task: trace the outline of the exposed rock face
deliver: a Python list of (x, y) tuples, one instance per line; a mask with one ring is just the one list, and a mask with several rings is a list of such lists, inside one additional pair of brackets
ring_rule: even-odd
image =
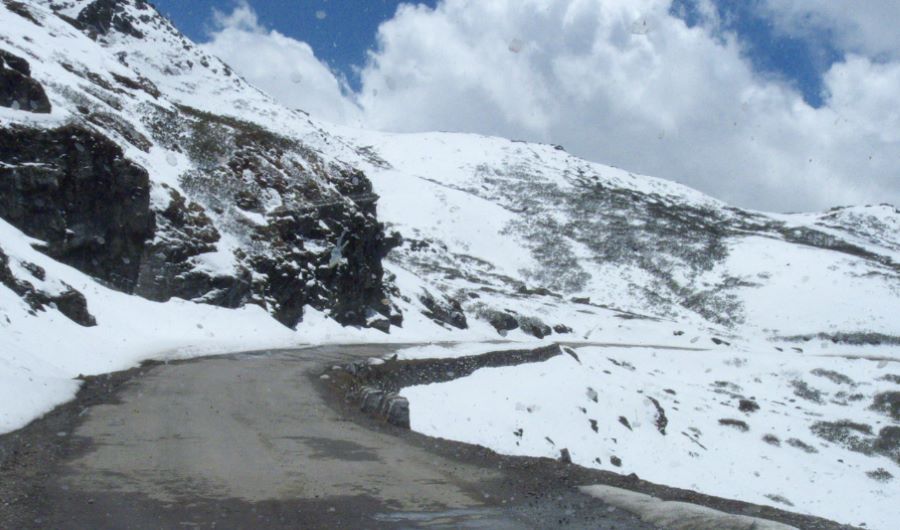
[(466, 317), (459, 301), (451, 299), (447, 297), (436, 297), (428, 291), (419, 297), (420, 302), (424, 305), (427, 310), (424, 314), (436, 322), (446, 324), (458, 329), (467, 329), (468, 325)]
[[(384, 291), (381, 260), (392, 246), (376, 216), (376, 196), (366, 175), (350, 167), (325, 163), (317, 154), (299, 142), (238, 119), (211, 114), (182, 106), (177, 113), (160, 107), (144, 119), (156, 142), (187, 155), (195, 167), (181, 175), (181, 185), (191, 200), (169, 188), (170, 204), (160, 211), (156, 239), (146, 255), (137, 293), (161, 301), (173, 296), (231, 307), (252, 303), (264, 307), (283, 324), (292, 328), (301, 321), (306, 304), (325, 312), (342, 324), (388, 328), (397, 317)], [(204, 271), (195, 267), (199, 255), (216, 251), (223, 231), (240, 242), (230, 270)]]
[(41, 84), (31, 78), (30, 64), (24, 59), (6, 51), (0, 49), (0, 106), (37, 113), (51, 113), (51, 106), (47, 96)]
[(123, 0), (95, 0), (81, 11), (77, 17), (77, 22), (81, 24), (92, 39), (106, 34), (113, 30), (138, 38), (144, 38), (143, 33), (135, 27), (135, 22), (132, 18), (123, 8), (122, 3), (132, 3), (140, 10), (149, 9), (146, 3), (142, 0), (135, 0), (131, 2), (123, 2)]
[[(125, 159), (119, 146), (83, 126), (73, 125), (47, 131), (16, 127), (0, 131), (0, 216), (27, 234), (47, 243), (42, 251), (123, 291), (161, 301), (176, 297), (233, 308), (250, 303), (262, 306), (286, 326), (293, 327), (302, 320), (304, 306), (309, 305), (326, 312), (341, 324), (366, 326), (374, 320), (388, 322), (395, 313), (383, 289), (382, 259), (390, 248), (375, 214), (375, 196), (365, 175), (347, 168), (318, 168), (322, 163), (299, 144), (237, 120), (194, 114), (194, 120), (172, 115), (170, 123), (186, 124), (187, 150), (201, 168), (184, 176), (183, 185), (198, 200), (191, 200), (166, 185), (160, 185), (170, 195), (168, 204), (153, 210), (150, 205), (150, 184), (145, 170)], [(208, 213), (216, 210), (218, 222), (244, 241), (233, 253), (233, 266), (226, 270), (208, 270), (198, 266), (197, 256), (217, 252), (222, 235)], [(275, 200), (281, 205), (273, 210), (263, 203)]]
[[(307, 143), (305, 135), (311, 125), (287, 114), (278, 123), (292, 123), (292, 127), (273, 127), (252, 117), (290, 112), (268, 101), (216, 59), (200, 51), (143, 0), (60, 0), (34, 3), (35, 15), (16, 3), (16, 13), (36, 24), (43, 23), (63, 51), (68, 42), (108, 54), (103, 61), (86, 64), (76, 55), (60, 54), (51, 59), (75, 78), (61, 79), (44, 87), (72, 123), (54, 131), (35, 130), (27, 122), (0, 132), (0, 216), (31, 236), (46, 242), (44, 252), (122, 291), (162, 302), (173, 297), (232, 308), (255, 303), (288, 327), (302, 321), (306, 305), (318, 309), (342, 324), (374, 327), (387, 332), (403, 319), (385, 291), (381, 260), (396, 242), (386, 236), (376, 217), (376, 196), (365, 174), (336, 158), (318, 137)], [(184, 96), (196, 93), (198, 80), (216, 86), (215, 96), (234, 103), (233, 116), (183, 105)], [(21, 86), (31, 85), (28, 62), (6, 54), (0, 66)], [(152, 42), (154, 53), (132, 53), (135, 39)], [(93, 40), (66, 35), (69, 24)], [(36, 11), (48, 7), (56, 17)]]
[(154, 235), (154, 216), (149, 207), (149, 183), (146, 171), (125, 159), (119, 147), (101, 135), (81, 127), (69, 125), (51, 131), (16, 127), (0, 130), (0, 158), (4, 163), (0, 168), (0, 216), (27, 234), (46, 243), (45, 252), (56, 259), (73, 266), (125, 292), (133, 292), (138, 276), (141, 259), (146, 243)]

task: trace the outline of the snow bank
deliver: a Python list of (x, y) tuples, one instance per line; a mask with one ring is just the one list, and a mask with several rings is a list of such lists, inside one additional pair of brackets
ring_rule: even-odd
[(401, 393), (410, 400), (411, 428), (423, 434), (481, 445), (505, 454), (558, 458), (562, 449), (568, 450), (574, 463), (625, 474), (633, 473), (652, 482), (820, 516), (850, 524), (889, 529), (900, 519), (900, 466), (897, 461), (897, 449), (880, 451), (872, 447), (888, 443), (889, 430), (900, 426), (890, 415), (871, 408), (876, 394), (898, 391), (898, 363), (770, 351), (745, 352), (721, 347), (707, 351), (676, 351), (657, 348), (581, 347), (545, 362), (504, 368), (484, 368), (467, 377), (446, 383), (406, 388)]

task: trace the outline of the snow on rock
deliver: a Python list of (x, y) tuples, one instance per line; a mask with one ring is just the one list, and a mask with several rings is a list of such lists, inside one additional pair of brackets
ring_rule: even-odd
[(37, 1), (0, 7), (4, 76), (17, 75), (46, 91), (52, 110), (47, 118), (11, 105), (0, 114), (1, 217), (29, 235), (47, 242), (50, 254), (124, 291), (161, 302), (176, 297), (231, 308), (257, 304), (289, 328), (301, 322), (308, 306), (344, 324), (388, 328), (403, 321), (384, 291), (382, 259), (392, 244), (376, 216), (377, 199), (365, 174), (337, 158), (341, 141), (331, 138), (302, 114), (285, 109), (189, 41), (143, 0), (75, 0), (63, 2)]

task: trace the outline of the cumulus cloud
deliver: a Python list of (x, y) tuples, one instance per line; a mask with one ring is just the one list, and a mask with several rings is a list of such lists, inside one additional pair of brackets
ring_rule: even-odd
[(794, 0), (765, 0), (762, 5), (764, 9), (763, 14), (767, 14), (780, 30), (803, 39), (826, 33), (837, 39), (837, 44), (841, 49), (856, 53), (872, 56), (896, 59), (900, 58), (900, 33), (897, 29), (897, 22), (900, 18), (900, 4), (895, 0), (869, 0), (853, 2)]
[(435, 9), (406, 6), (380, 28), (377, 49), (362, 74), (363, 90), (359, 99), (369, 126), (398, 131), (449, 130), (490, 134), (563, 144), (579, 156), (648, 174), (677, 180), (740, 205), (777, 210), (819, 209), (837, 204), (898, 200), (898, 126), (895, 106), (887, 94), (900, 92), (896, 64), (877, 63), (858, 55), (834, 66), (824, 78), (829, 95), (824, 108), (812, 109), (793, 88), (754, 73), (735, 36), (704, 26), (690, 27), (670, 13), (670, 0), (445, 0)]
[[(241, 73), (288, 104), (303, 106), (282, 71), (288, 55), (322, 82), (319, 116), (345, 123), (360, 116), (367, 127), (404, 132), (443, 130), (479, 133), (560, 144), (581, 157), (643, 173), (676, 180), (741, 206), (784, 211), (820, 209), (839, 204), (882, 202), (900, 203), (900, 117), (894, 94), (900, 93), (900, 66), (872, 50), (897, 48), (887, 40), (858, 46), (824, 75), (826, 98), (822, 108), (811, 108), (794, 88), (753, 71), (736, 36), (719, 29), (712, 4), (705, 0), (707, 23), (692, 28), (670, 13), (671, 0), (442, 0), (435, 9), (404, 4), (379, 30), (376, 47), (361, 73), (362, 91), (350, 97), (328, 69), (316, 63), (309, 46), (261, 28), (245, 8), (226, 18), (210, 47)], [(260, 51), (249, 51), (251, 40), (276, 59), (263, 62)]]
[(346, 83), (315, 57), (313, 50), (308, 44), (262, 27), (255, 12), (245, 3), (240, 3), (231, 14), (214, 13), (214, 29), (204, 47), (207, 51), (223, 60), (250, 82), (289, 107), (303, 110), (318, 118), (334, 122), (350, 123), (359, 122), (360, 111), (349, 97), (345, 96), (349, 93)]

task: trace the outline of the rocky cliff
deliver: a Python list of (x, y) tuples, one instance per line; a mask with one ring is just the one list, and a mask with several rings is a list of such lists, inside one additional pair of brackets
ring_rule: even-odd
[[(312, 129), (303, 115), (282, 108), (189, 42), (147, 3), (140, 0), (97, 0), (58, 2), (3, 2), (4, 25), (15, 29), (0, 40), (0, 105), (9, 109), (0, 118), (0, 216), (36, 240), (41, 251), (121, 291), (160, 301), (175, 297), (232, 308), (250, 304), (262, 306), (287, 327), (301, 323), (305, 305), (321, 310), (345, 325), (373, 326), (386, 331), (403, 320), (384, 292), (382, 260), (392, 245), (377, 217), (377, 198), (365, 173), (324, 153), (319, 147), (330, 139), (320, 133), (313, 144), (303, 139)], [(273, 114), (283, 114), (284, 127), (274, 130), (266, 126)], [(211, 98), (210, 92), (229, 93), (229, 98)]]

